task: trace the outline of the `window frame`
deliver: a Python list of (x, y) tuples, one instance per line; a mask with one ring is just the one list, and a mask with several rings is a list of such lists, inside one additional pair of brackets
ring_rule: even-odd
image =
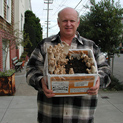
[(4, 0), (0, 0), (0, 16), (3, 17), (4, 17)]
[(11, 22), (11, 0), (6, 0), (6, 19), (10, 24)]

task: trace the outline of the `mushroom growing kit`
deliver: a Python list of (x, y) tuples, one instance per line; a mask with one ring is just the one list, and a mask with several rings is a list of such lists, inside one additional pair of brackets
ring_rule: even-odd
[(59, 44), (54, 46), (49, 46), (48, 50), (47, 48), (47, 53), (44, 68), (45, 66), (45, 74), (47, 77), (48, 83), (48, 88), (52, 90), (55, 94), (55, 97), (66, 96), (82, 96), (87, 95), (87, 90), (95, 85), (98, 75), (97, 65), (95, 61), (94, 54), (93, 56), (92, 50), (88, 49), (70, 49), (70, 47), (65, 43), (61, 44), (63, 45)]

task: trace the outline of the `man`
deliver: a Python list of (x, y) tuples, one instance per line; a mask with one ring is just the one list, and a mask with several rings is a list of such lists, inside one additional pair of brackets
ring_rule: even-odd
[[(78, 12), (76, 11), (72, 8), (67, 7), (62, 10), (58, 13), (58, 25), (60, 29), (60, 31), (58, 34), (42, 40), (33, 52), (27, 65), (27, 80), (28, 84), (34, 87), (38, 92), (37, 103), (38, 101), (38, 123), (89, 123), (93, 123), (94, 121), (94, 114), (97, 104), (97, 96), (99, 88), (101, 81), (101, 85), (108, 85), (110, 82), (109, 73), (110, 75), (110, 69), (108, 65), (105, 61), (105, 57), (101, 54), (99, 49), (97, 45), (92, 41), (84, 38), (80, 36), (78, 32), (76, 31), (80, 23), (79, 16)], [(46, 52), (46, 49), (51, 45), (57, 45), (58, 43), (62, 43), (62, 41), (66, 42), (68, 44), (74, 49), (84, 49), (88, 48), (92, 50), (96, 59), (99, 73), (99, 76), (94, 87), (92, 87), (87, 91), (89, 95), (85, 96), (65, 97), (54, 97), (53, 91), (48, 89), (47, 85), (45, 84), (46, 82), (43, 75), (43, 71), (42, 67), (44, 64)], [(104, 81), (107, 80), (106, 82)]]

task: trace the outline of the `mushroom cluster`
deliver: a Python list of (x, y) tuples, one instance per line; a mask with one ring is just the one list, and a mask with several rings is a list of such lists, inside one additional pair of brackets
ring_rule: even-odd
[[(77, 63), (79, 61), (81, 62), (81, 66), (79, 66), (79, 69), (81, 69), (82, 64), (86, 66), (85, 71), (90, 74), (92, 73), (96, 73), (96, 66), (95, 68), (93, 58), (87, 57), (89, 56), (83, 53), (85, 52), (81, 51), (78, 56), (73, 56), (71, 52), (69, 52), (70, 47), (67, 43), (63, 42), (61, 46), (60, 42), (59, 44), (54, 46), (53, 48), (53, 46), (49, 46), (48, 50), (47, 48), (48, 58), (48, 72), (51, 74), (70, 74), (79, 73), (74, 71), (76, 71), (74, 67), (71, 66), (75, 63), (73, 62), (72, 61), (76, 59)], [(70, 67), (67, 71), (67, 67), (69, 63), (70, 65)], [(76, 69), (78, 69), (77, 67)], [(75, 64), (76, 66), (76, 63)]]

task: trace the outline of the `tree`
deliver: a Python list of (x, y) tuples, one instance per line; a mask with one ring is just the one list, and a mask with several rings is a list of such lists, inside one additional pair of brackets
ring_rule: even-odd
[[(12, 34), (11, 37), (12, 38), (4, 39), (3, 45), (1, 50), (5, 53), (5, 65), (3, 69), (4, 71), (7, 70), (7, 60), (9, 51), (14, 50), (12, 49), (16, 49), (16, 43), (15, 38)], [(7, 37), (7, 36), (6, 35), (6, 37)]]
[(25, 38), (25, 42), (23, 42), (23, 32), (22, 32), (18, 30), (14, 30), (11, 28), (10, 27), (9, 32), (5, 32), (4, 34), (6, 37), (6, 39), (4, 39), (2, 49), (1, 49), (5, 54), (5, 64), (4, 71), (7, 70), (7, 66), (6, 68), (7, 63), (8, 53), (13, 50), (17, 49), (19, 45), (25, 46), (30, 43), (30, 41), (28, 35), (25, 34), (24, 36)]
[(81, 21), (80, 26), (78, 29), (81, 35), (87, 38), (91, 39), (100, 47), (102, 52), (107, 52), (109, 57), (109, 62), (110, 60), (110, 54), (112, 53), (116, 53), (116, 50), (120, 43), (123, 42), (123, 36), (122, 38), (123, 30), (123, 25), (121, 22), (122, 17), (123, 13), (123, 8), (120, 7), (120, 3), (118, 2), (116, 3), (115, 4), (113, 0), (102, 0), (97, 4), (96, 5), (95, 0), (90, 0), (91, 3), (90, 12), (88, 12), (85, 16), (81, 16)]
[(40, 22), (40, 19), (37, 17), (35, 15), (32, 11), (28, 10), (25, 12), (25, 19), (24, 30), (24, 34), (26, 34), (25, 38), (24, 36), (24, 41), (26, 37), (27, 38), (26, 36), (28, 36), (30, 40), (31, 43), (28, 43), (25, 48), (26, 48), (27, 53), (28, 51), (28, 56), (30, 56), (30, 55), (39, 42), (42, 40), (42, 30)]

